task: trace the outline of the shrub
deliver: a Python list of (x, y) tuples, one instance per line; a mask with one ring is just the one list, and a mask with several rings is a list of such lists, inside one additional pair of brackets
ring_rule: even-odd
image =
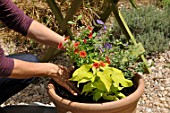
[[(155, 31), (154, 32), (146, 33), (142, 35), (138, 35), (137, 38), (142, 44), (143, 42), (143, 44), (147, 50), (147, 54), (154, 53), (157, 51), (157, 52), (161, 52), (168, 49), (169, 48), (168, 43), (169, 43), (169, 39), (168, 38), (164, 38), (164, 36), (163, 32)], [(150, 38), (151, 37), (153, 38)]]
[(169, 5), (170, 7), (170, 0), (163, 0), (160, 2), (164, 5), (162, 6), (168, 6)]
[[(124, 8), (121, 9), (122, 15), (123, 13), (124, 18), (133, 34), (138, 42), (142, 42), (146, 51), (146, 54), (149, 54), (157, 52), (162, 52), (168, 49), (170, 49), (169, 42), (170, 44), (170, 18), (169, 13), (170, 15), (170, 9), (167, 7), (162, 8), (164, 9), (159, 9), (153, 6), (148, 6), (144, 7), (144, 6), (140, 8), (136, 10), (137, 9), (130, 9), (128, 10)], [(123, 34), (122, 34), (120, 29), (116, 22), (116, 25), (112, 25), (114, 26), (113, 34), (118, 34), (116, 38), (118, 37), (122, 37)]]
[[(100, 20), (97, 20), (97, 23), (103, 26), (103, 27), (100, 31), (96, 32), (93, 31), (93, 27), (87, 26), (81, 26), (78, 34), (74, 36), (74, 40), (71, 40), (69, 37), (65, 38), (65, 44), (60, 43), (58, 47), (59, 49), (64, 48), (66, 49), (66, 55), (74, 65), (76, 70), (74, 71), (70, 80), (77, 83), (77, 89), (78, 87), (83, 95), (84, 93), (86, 97), (90, 99), (92, 95), (94, 101), (100, 101), (100, 99), (107, 101), (118, 100), (127, 96), (121, 92), (124, 88), (129, 88), (133, 86), (132, 78), (136, 75), (135, 72), (143, 72), (144, 66), (143, 62), (138, 62), (140, 55), (144, 54), (144, 50), (139, 52), (140, 46), (133, 45), (130, 43), (125, 43), (118, 39), (114, 40), (109, 40), (109, 36), (113, 34), (110, 33), (110, 28), (106, 27), (104, 23)], [(69, 21), (70, 24), (76, 26), (76, 23)], [(79, 86), (84, 86), (82, 87)]]

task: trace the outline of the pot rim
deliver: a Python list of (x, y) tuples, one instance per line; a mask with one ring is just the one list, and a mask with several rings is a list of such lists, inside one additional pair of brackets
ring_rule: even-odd
[[(48, 93), (51, 99), (57, 101), (58, 101), (59, 104), (63, 104), (67, 106), (69, 105), (71, 107), (75, 107), (79, 106), (79, 108), (87, 108), (87, 107), (99, 110), (102, 109), (100, 110), (108, 109), (119, 108), (123, 106), (130, 106), (135, 103), (137, 103), (139, 99), (142, 95), (144, 91), (144, 81), (141, 75), (137, 74), (136, 76), (135, 74), (135, 79), (136, 83), (138, 86), (136, 90), (131, 94), (125, 98), (121, 99), (117, 101), (106, 102), (102, 103), (86, 103), (74, 102), (67, 99), (65, 99), (61, 97), (55, 93), (55, 89), (54, 87), (52, 88), (48, 88)], [(51, 84), (53, 83), (48, 83)]]

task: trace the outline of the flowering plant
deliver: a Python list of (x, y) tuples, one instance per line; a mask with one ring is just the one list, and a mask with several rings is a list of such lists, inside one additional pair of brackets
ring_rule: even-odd
[(122, 98), (125, 98), (126, 96), (122, 91), (124, 88), (133, 86), (132, 77), (135, 75), (134, 72), (138, 72), (143, 70), (143, 65), (141, 62), (137, 62), (138, 58), (144, 51), (139, 52), (140, 45), (135, 46), (131, 44), (129, 43), (131, 42), (125, 42), (121, 39), (114, 39), (111, 32), (112, 30), (111, 28), (107, 29), (105, 25), (101, 20), (97, 20), (97, 23), (103, 26), (103, 28), (98, 32), (94, 32), (92, 27), (88, 26), (87, 27), (83, 26), (79, 28), (81, 32), (76, 35), (73, 41), (68, 36), (65, 40), (65, 41), (64, 45), (60, 44), (57, 48), (62, 48), (62, 47), (66, 48), (66, 54), (70, 59), (76, 66), (76, 69), (72, 75), (73, 76), (69, 79), (72, 81), (76, 81), (77, 82), (77, 86), (78, 88), (80, 84), (84, 84), (81, 90), (82, 94), (84, 94), (87, 96), (92, 96), (94, 101), (99, 101), (100, 99), (109, 100), (118, 100)]

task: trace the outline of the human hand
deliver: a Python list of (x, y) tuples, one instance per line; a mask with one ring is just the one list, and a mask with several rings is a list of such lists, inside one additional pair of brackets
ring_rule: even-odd
[(60, 85), (65, 88), (71, 93), (76, 96), (79, 95), (77, 94), (81, 92), (76, 88), (76, 87), (74, 83), (68, 80), (68, 78), (69, 80), (74, 70), (74, 67), (67, 68), (67, 67), (61, 65), (57, 65), (58, 67), (58, 71), (57, 76), (51, 78)]

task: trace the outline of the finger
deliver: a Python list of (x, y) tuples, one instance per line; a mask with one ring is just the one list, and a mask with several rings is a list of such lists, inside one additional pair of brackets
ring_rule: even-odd
[(66, 89), (71, 93), (76, 96), (78, 95), (70, 86), (61, 80), (57, 79), (58, 78), (54, 78), (52, 79), (58, 83), (58, 84)]
[(67, 70), (67, 67), (60, 65), (58, 65), (59, 68), (63, 70)]
[(51, 83), (49, 84), (48, 85), (48, 89), (55, 89), (54, 85)]
[(81, 91), (77, 88), (75, 83), (72, 82), (68, 82), (68, 85), (75, 91), (79, 94), (81, 94)]
[(71, 93), (75, 96), (77, 96), (78, 95), (76, 91), (71, 88), (68, 84), (65, 84), (63, 85), (64, 87), (65, 88)]

